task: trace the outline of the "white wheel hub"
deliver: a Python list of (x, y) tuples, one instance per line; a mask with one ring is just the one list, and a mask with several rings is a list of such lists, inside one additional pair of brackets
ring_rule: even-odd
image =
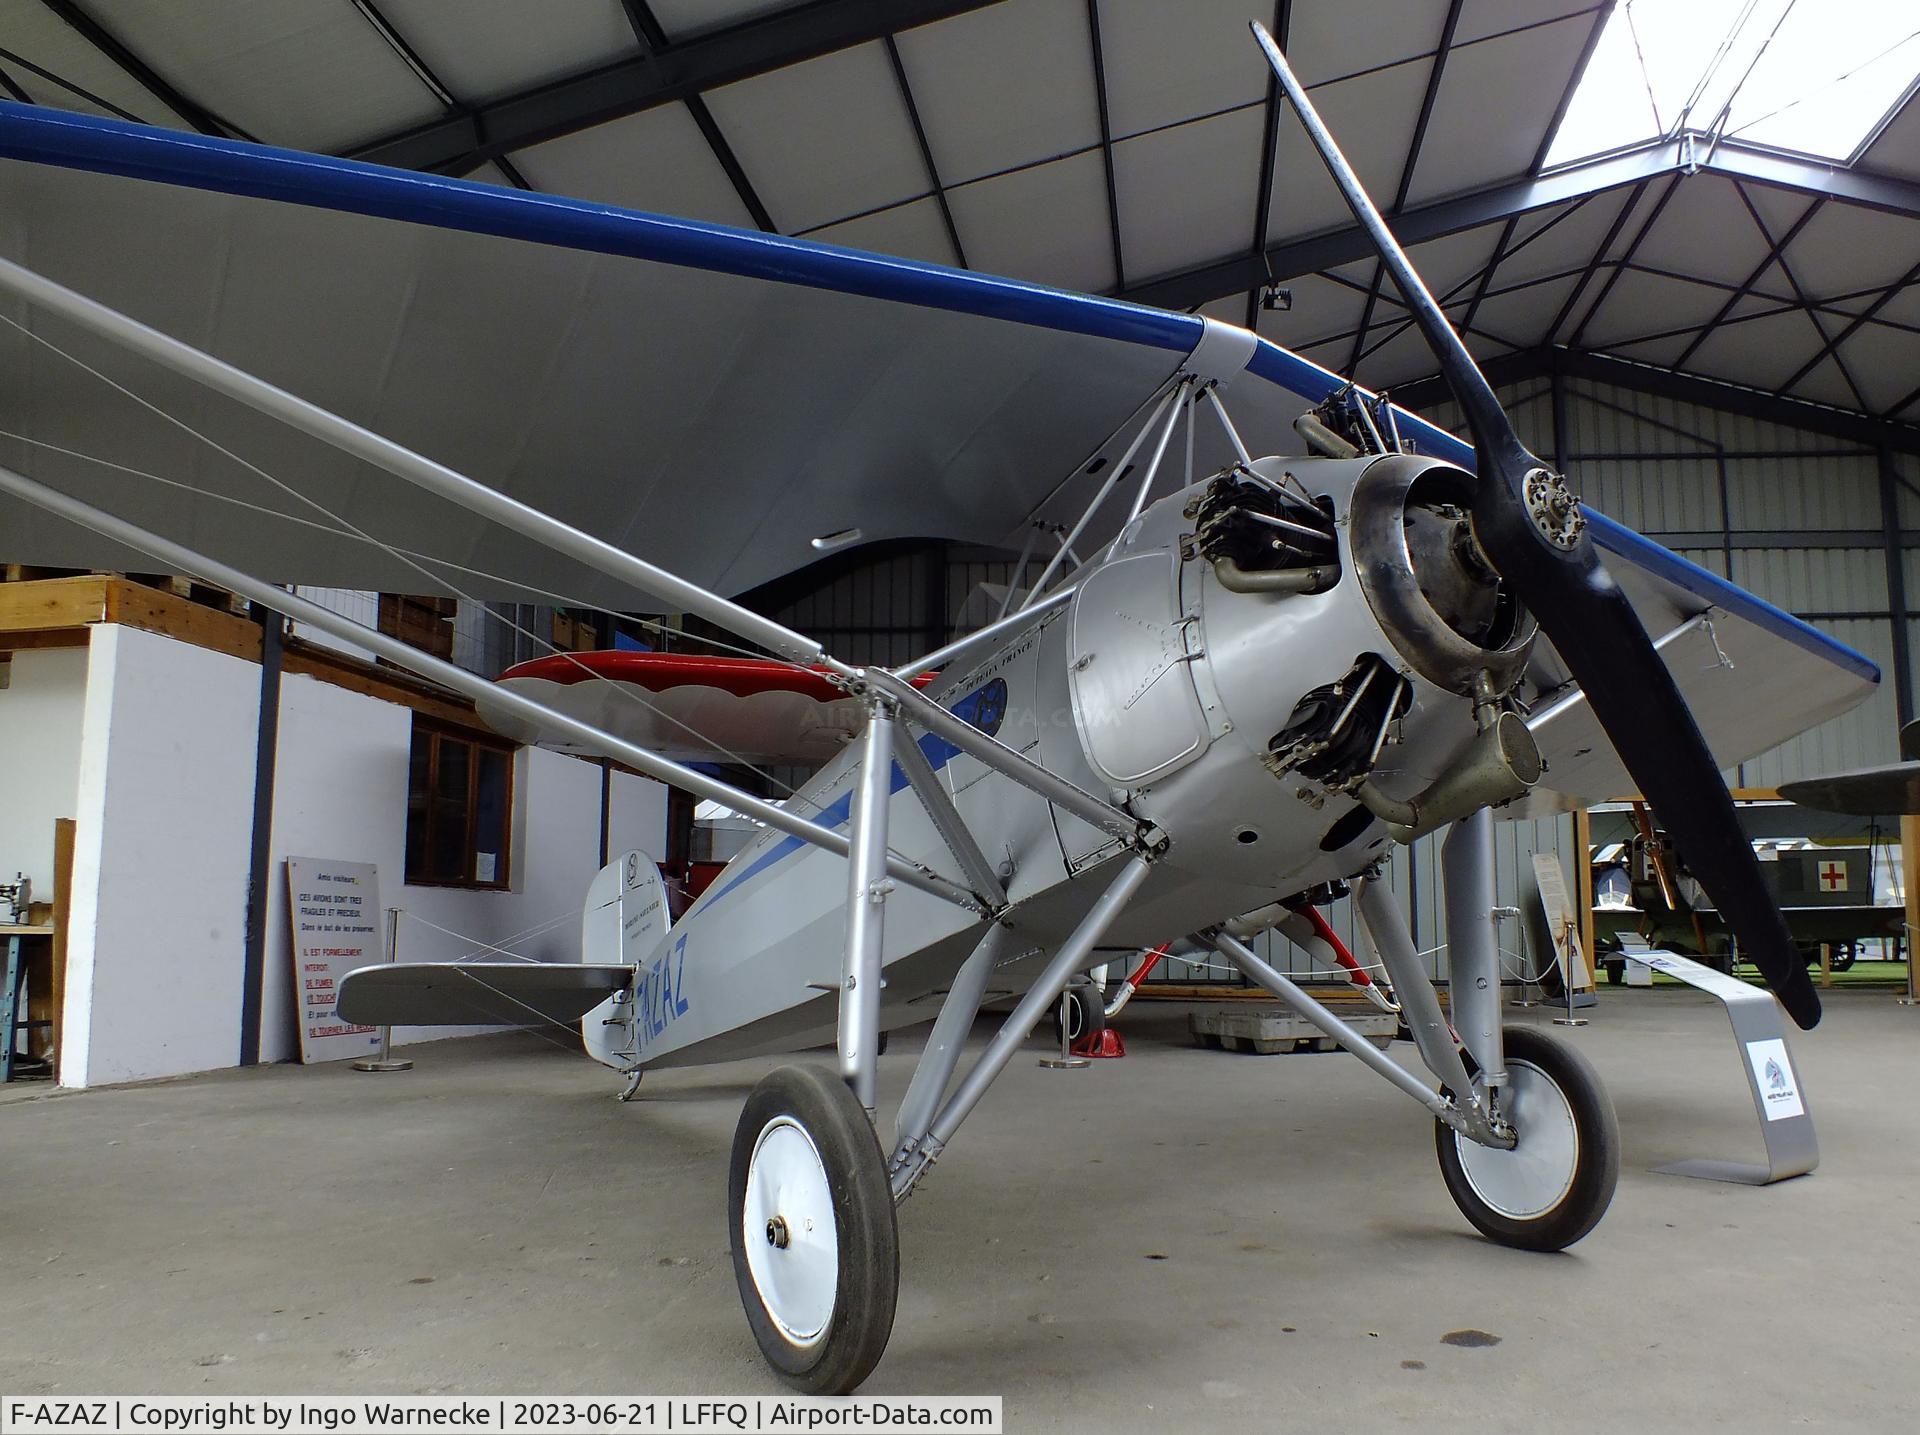
[(808, 1131), (789, 1116), (780, 1116), (769, 1122), (759, 1134), (749, 1164), (741, 1229), (748, 1267), (764, 1310), (786, 1339), (804, 1349), (823, 1338), (835, 1307), (838, 1272), (838, 1243), (830, 1187), (822, 1159)]
[(1512, 1150), (1486, 1146), (1455, 1132), (1455, 1142), (1462, 1170), (1475, 1195), (1494, 1212), (1510, 1220), (1523, 1221), (1545, 1216), (1563, 1201), (1571, 1189), (1579, 1165), (1580, 1144), (1577, 1124), (1568, 1098), (1543, 1070), (1528, 1061), (1510, 1061), (1502, 1108), (1518, 1139)]

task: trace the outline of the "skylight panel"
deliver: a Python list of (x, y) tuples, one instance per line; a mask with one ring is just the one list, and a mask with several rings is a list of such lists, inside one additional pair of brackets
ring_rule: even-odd
[(1687, 131), (1718, 135), (1839, 161), (1852, 156), (1920, 77), (1920, 9), (1910, 0), (1621, 0), (1609, 20), (1548, 152), (1549, 167)]
[(1724, 131), (1730, 137), (1833, 159), (1848, 159), (1906, 92), (1920, 72), (1920, 8), (1909, 1), (1881, 0), (1856, 6), (1858, 13), (1842, 18), (1820, 5), (1798, 0), (1734, 98)]

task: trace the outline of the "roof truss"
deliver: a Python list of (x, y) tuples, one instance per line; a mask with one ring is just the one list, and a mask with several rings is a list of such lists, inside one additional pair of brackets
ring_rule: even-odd
[(471, 108), (355, 148), (348, 157), (397, 167), (463, 174), (501, 155), (672, 102), (698, 98), (703, 92), (993, 4), (1000, 0), (816, 0), (810, 4), (775, 12), (726, 29), (661, 46), (604, 67)]

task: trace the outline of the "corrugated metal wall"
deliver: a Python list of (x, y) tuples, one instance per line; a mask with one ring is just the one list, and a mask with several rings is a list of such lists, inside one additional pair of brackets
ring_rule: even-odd
[[(1557, 396), (1545, 382), (1518, 386), (1501, 394), (1525, 440), (1543, 455), (1557, 456), (1591, 505), (1814, 624), (1873, 659), (1883, 669), (1882, 689), (1867, 704), (1727, 773), (1736, 787), (1771, 787), (1797, 776), (1888, 761), (1898, 756), (1894, 597), (1889, 589), (1883, 484), (1892, 485), (1896, 545), (1908, 527), (1920, 528), (1920, 492), (1895, 465), (1885, 479), (1877, 452), (1743, 416), (1608, 386), (1569, 380)], [(853, 660), (901, 663), (992, 617), (1014, 563), (993, 550), (935, 545), (846, 572), (775, 615)], [(1533, 902), (1532, 854), (1553, 852), (1571, 879), (1576, 864), (1571, 817), (1498, 824), (1499, 900), (1510, 908)], [(1393, 855), (1392, 879), (1436, 974), (1444, 974), (1444, 912), (1437, 836)], [(1282, 939), (1268, 936), (1266, 956), (1287, 970), (1307, 972), (1303, 956)], [(1902, 550), (1904, 592), (1920, 595), (1920, 552)], [(1525, 938), (1521, 921), (1508, 920), (1501, 935), (1516, 969)], [(1216, 975), (1203, 968), (1167, 963), (1160, 979), (1191, 982)], [(1342, 902), (1330, 918), (1352, 943), (1352, 919)], [(1430, 417), (1450, 425), (1458, 417), (1442, 408)]]

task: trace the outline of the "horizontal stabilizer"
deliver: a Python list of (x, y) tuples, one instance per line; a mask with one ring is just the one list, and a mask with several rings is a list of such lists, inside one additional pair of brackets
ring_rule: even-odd
[(1911, 761), (1875, 768), (1839, 773), (1782, 784), (1779, 792), (1790, 802), (1830, 812), (1864, 816), (1888, 816), (1920, 813), (1920, 762)]
[(627, 966), (524, 962), (389, 963), (357, 969), (342, 979), (336, 1008), (341, 1020), (358, 1025), (526, 1025), (541, 1020), (570, 1024), (633, 982), (633, 969)]

